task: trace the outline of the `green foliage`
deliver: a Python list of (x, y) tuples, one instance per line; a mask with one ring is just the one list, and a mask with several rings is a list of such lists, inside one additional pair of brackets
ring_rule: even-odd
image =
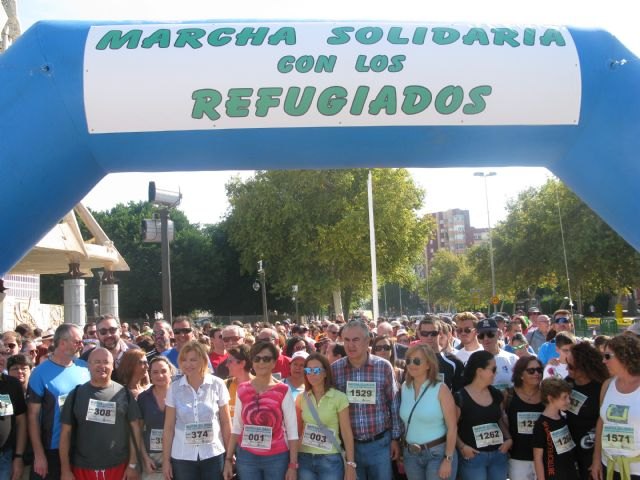
[[(321, 305), (329, 303), (331, 292), (338, 289), (347, 292), (351, 291), (356, 298), (366, 294), (370, 284), (370, 264), (367, 189), (367, 170), (348, 170), (300, 171), (274, 171), (258, 172), (253, 178), (246, 181), (235, 180), (226, 185), (231, 209), (228, 219), (230, 241), (240, 252), (240, 262), (246, 272), (256, 272), (256, 261), (263, 259), (267, 275), (275, 290), (283, 295), (289, 295), (292, 284), (299, 285), (299, 298), (303, 303)], [(376, 234), (378, 270), (380, 281), (409, 282), (413, 267), (420, 255), (429, 231), (429, 223), (417, 217), (416, 212), (422, 205), (423, 192), (415, 186), (408, 172), (403, 169), (373, 170), (374, 210)]]
[(471, 291), (475, 282), (465, 256), (457, 255), (452, 252), (445, 250), (438, 250), (435, 254), (430, 266), (429, 285), (430, 300), (432, 304), (439, 304), (440, 308), (446, 310), (456, 309), (461, 310), (466, 308), (473, 303)]

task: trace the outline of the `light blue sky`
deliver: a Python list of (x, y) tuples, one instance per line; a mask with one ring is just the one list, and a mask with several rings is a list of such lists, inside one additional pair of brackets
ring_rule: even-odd
[[(640, 34), (636, 24), (635, 3), (627, 0), (592, 1), (588, 0), (539, 0), (535, 2), (501, 1), (452, 1), (446, 2), (395, 0), (391, 1), (325, 0), (320, 2), (245, 0), (228, 1), (200, 0), (17, 0), (19, 17), (24, 31), (39, 19), (90, 20), (164, 20), (255, 19), (324, 19), (434, 21), (446, 21), (501, 24), (551, 24), (604, 29), (614, 34), (633, 52), (640, 53)], [(227, 208), (224, 184), (233, 175), (249, 176), (251, 172), (205, 172), (175, 173), (133, 173), (109, 175), (86, 197), (85, 203), (93, 209), (105, 210), (119, 202), (146, 200), (148, 181), (155, 180), (158, 185), (181, 189), (184, 199), (181, 207), (192, 222), (213, 223), (219, 220)], [(486, 214), (482, 179), (473, 176), (474, 169), (411, 169), (416, 182), (426, 190), (425, 212), (457, 208), (470, 209), (472, 226), (486, 227)], [(527, 187), (541, 185), (551, 175), (544, 168), (484, 168), (484, 171), (496, 171), (498, 175), (489, 179), (492, 224), (505, 217), (505, 203)]]

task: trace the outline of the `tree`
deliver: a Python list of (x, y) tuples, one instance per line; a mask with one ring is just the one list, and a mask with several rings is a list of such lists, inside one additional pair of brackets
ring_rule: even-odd
[(430, 299), (432, 303), (439, 304), (443, 309), (450, 311), (452, 307), (458, 310), (468, 308), (473, 303), (471, 290), (475, 282), (472, 277), (472, 273), (467, 264), (466, 257), (462, 255), (458, 255), (447, 250), (438, 250), (435, 254), (430, 266), (429, 283)]
[[(301, 301), (323, 305), (334, 292), (344, 293), (346, 309), (350, 303), (350, 298), (365, 295), (370, 283), (370, 264), (367, 189), (367, 170), (345, 170), (303, 171), (275, 171), (259, 172), (252, 178), (244, 182), (236, 179), (226, 186), (231, 208), (228, 223), (231, 243), (240, 251), (240, 263), (246, 272), (255, 272), (257, 260), (262, 259), (274, 290), (288, 296), (292, 285), (299, 285), (299, 297)], [(378, 273), (386, 281), (406, 282), (412, 274), (412, 267), (418, 259), (429, 232), (429, 223), (415, 214), (422, 204), (423, 192), (415, 186), (408, 172), (404, 169), (373, 170), (374, 204)]]

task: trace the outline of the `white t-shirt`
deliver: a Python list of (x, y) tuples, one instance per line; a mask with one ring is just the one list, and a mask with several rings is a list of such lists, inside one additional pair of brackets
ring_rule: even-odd
[(473, 350), (467, 350), (463, 347), (462, 349), (458, 350), (454, 350), (454, 353), (462, 362), (465, 366), (471, 354), (475, 353), (475, 352), (484, 350), (482, 346), (480, 345), (477, 349)]
[(554, 377), (564, 379), (568, 376), (568, 369), (566, 364), (559, 363), (558, 365), (553, 365), (547, 364), (544, 370), (543, 379)]
[(494, 356), (497, 368), (493, 386), (501, 390), (504, 390), (513, 385), (512, 378), (513, 368), (518, 359), (518, 356), (500, 349), (497, 355)]

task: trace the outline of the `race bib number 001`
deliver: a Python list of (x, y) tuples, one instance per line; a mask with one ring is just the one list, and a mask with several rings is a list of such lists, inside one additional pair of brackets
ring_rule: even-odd
[(533, 434), (533, 430), (536, 420), (540, 417), (540, 412), (517, 412), (517, 430), (519, 434)]
[(365, 382), (347, 381), (347, 389), (346, 393), (348, 398), (349, 403), (362, 404), (376, 404), (376, 382)]
[(86, 417), (86, 420), (98, 423), (107, 424), (115, 424), (116, 420), (116, 402), (100, 401), (94, 399), (90, 399)]
[(153, 452), (157, 452), (162, 451), (163, 441), (163, 429), (151, 429), (150, 436), (150, 450)]
[(244, 425), (241, 447), (245, 448), (251, 448), (268, 450), (271, 448), (272, 438), (272, 428), (266, 426)]
[(305, 427), (302, 442), (303, 445), (328, 451), (332, 451), (332, 444), (330, 439), (323, 432), (320, 428), (315, 425), (307, 424)]
[(501, 445), (503, 442), (503, 434), (499, 427), (496, 423), (490, 423), (472, 427), (476, 444), (476, 448), (481, 448), (493, 445)]
[(623, 426), (606, 424), (603, 426), (602, 437), (602, 446), (607, 449), (626, 450), (635, 450), (635, 431), (633, 426)]
[(209, 444), (213, 443), (213, 429), (212, 422), (205, 422), (203, 423), (191, 423), (185, 425), (185, 443), (195, 445)]
[(551, 432), (551, 437), (558, 455), (568, 452), (574, 448), (575, 444), (573, 440), (569, 430), (567, 426), (565, 426), (555, 431)]

